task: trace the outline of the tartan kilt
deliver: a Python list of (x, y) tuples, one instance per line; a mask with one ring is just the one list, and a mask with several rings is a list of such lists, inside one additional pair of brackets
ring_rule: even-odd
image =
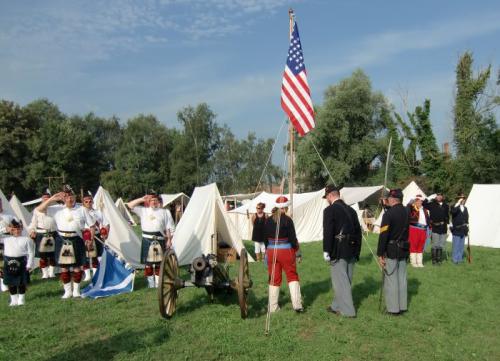
[[(27, 261), (27, 257), (12, 257), (4, 256), (3, 275), (4, 284), (8, 286), (16, 286), (27, 285), (30, 281), (30, 274), (26, 269)], [(8, 262), (11, 260), (17, 260), (20, 264), (20, 269), (18, 273), (14, 274), (10, 273), (8, 267)]]
[[(73, 266), (76, 267), (80, 267), (86, 264), (86, 249), (85, 244), (82, 238), (78, 236), (70, 237), (64, 237), (58, 234), (57, 234), (56, 238), (55, 247), (55, 257), (57, 266), (63, 267), (65, 268)], [(75, 263), (71, 264), (60, 264), (59, 260), (61, 249), (64, 241), (72, 243), (75, 255)]]
[[(155, 241), (155, 240), (147, 238), (142, 237), (141, 252), (141, 264), (152, 264), (151, 262), (147, 262), (148, 253), (151, 243)], [(163, 240), (158, 240), (157, 242), (159, 243), (162, 250), (162, 254), (164, 254), (165, 250), (164, 245), (165, 241)], [(163, 237), (161, 233), (159, 231), (158, 234), (153, 234), (162, 237)]]

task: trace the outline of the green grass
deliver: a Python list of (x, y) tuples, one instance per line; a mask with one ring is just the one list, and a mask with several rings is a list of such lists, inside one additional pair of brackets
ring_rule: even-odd
[[(353, 296), (358, 315), (355, 319), (340, 318), (325, 311), (332, 298), (328, 266), (322, 261), (321, 242), (302, 245), (304, 260), (298, 267), (306, 312), (298, 315), (292, 311), (287, 289), (283, 284), (280, 300), (283, 309), (272, 316), (270, 336), (264, 336), (267, 301), (267, 273), (263, 264), (251, 264), (251, 273), (254, 283), (250, 297), (249, 319), (241, 320), (236, 295), (224, 295), (209, 303), (204, 289), (193, 288), (181, 290), (177, 312), (171, 320), (163, 320), (159, 315), (156, 291), (147, 289), (143, 274), (137, 275), (134, 293), (94, 301), (81, 299), (61, 300), (62, 290), (58, 281), (43, 282), (36, 274), (27, 294), (27, 306), (8, 308), (8, 293), (0, 294), (0, 360), (220, 360), (425, 360), (500, 360), (500, 310), (498, 306), (500, 297), (500, 250), (473, 247), (473, 263), (456, 266), (449, 263), (434, 268), (428, 261), (424, 269), (409, 269), (409, 312), (403, 316), (392, 318), (378, 311), (380, 273), (366, 244), (354, 273)], [(377, 239), (370, 235), (369, 243), (373, 250)]]

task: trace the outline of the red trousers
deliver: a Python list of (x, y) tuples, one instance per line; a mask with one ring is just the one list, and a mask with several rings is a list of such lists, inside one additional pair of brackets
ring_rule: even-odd
[[(269, 284), (275, 286), (280, 286), (282, 281), (282, 271), (284, 271), (288, 282), (289, 283), (293, 281), (300, 281), (296, 269), (296, 252), (293, 248), (285, 249), (276, 249), (269, 247), (266, 251), (269, 279)], [(272, 269), (274, 253), (275, 251), (276, 260), (274, 272), (274, 278), (272, 278)]]
[(421, 228), (412, 226), (410, 224), (409, 231), (409, 232), (410, 253), (423, 253), (423, 251), (425, 244), (427, 236), (427, 232), (426, 229)]

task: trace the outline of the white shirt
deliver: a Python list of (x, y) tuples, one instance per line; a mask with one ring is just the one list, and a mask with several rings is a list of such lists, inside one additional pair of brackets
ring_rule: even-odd
[(161, 208), (154, 208), (148, 207), (136, 206), (131, 210), (140, 217), (141, 227), (143, 231), (148, 232), (161, 232), (162, 236), (166, 236), (166, 230), (170, 230), (170, 235), (173, 236), (175, 229), (175, 225), (173, 219), (169, 210)]
[(33, 212), (33, 216), (32, 217), (31, 222), (28, 228), (29, 232), (36, 231), (36, 229), (43, 229), (47, 231), (52, 232), (57, 230), (57, 227), (54, 218), (50, 216), (35, 209)]
[(97, 227), (105, 227), (109, 225), (109, 223), (102, 213), (101, 211), (93, 209), (87, 209), (88, 212), (93, 222), (94, 223), (90, 224), (86, 222), (86, 228), (90, 228), (95, 225), (96, 225), (97, 222)]
[(426, 217), (425, 216), (425, 212), (423, 207), (421, 207), (419, 211), (419, 218), (418, 223), (423, 225), (427, 225)]
[(34, 268), (34, 246), (33, 242), (29, 237), (23, 236), (16, 237), (12, 236), (7, 236), (3, 239), (4, 243), (4, 255), (10, 257), (19, 257), (28, 256), (26, 268)]
[(17, 219), (15, 217), (9, 214), (7, 214), (3, 212), (1, 212), (0, 215), (0, 239), (4, 233), (7, 233), (7, 227), (10, 226), (11, 223), (13, 219)]
[(87, 209), (80, 205), (76, 205), (72, 208), (68, 208), (65, 206), (58, 205), (58, 206), (47, 207), (47, 214), (53, 217), (56, 223), (58, 231), (63, 232), (75, 232), (81, 237), (81, 231), (86, 228), (85, 225), (88, 224), (92, 224), (93, 220), (89, 213)]

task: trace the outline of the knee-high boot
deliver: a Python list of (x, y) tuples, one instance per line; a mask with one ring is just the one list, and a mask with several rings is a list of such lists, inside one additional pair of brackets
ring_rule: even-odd
[(279, 295), (280, 289), (280, 287), (278, 286), (269, 285), (269, 290), (268, 288), (269, 296), (269, 308), (270, 312), (275, 312), (279, 310), (280, 308), (278, 304)]
[(290, 293), (293, 309), (297, 312), (303, 312), (302, 300), (300, 288), (300, 285), (298, 281), (293, 281), (289, 283), (289, 287)]

